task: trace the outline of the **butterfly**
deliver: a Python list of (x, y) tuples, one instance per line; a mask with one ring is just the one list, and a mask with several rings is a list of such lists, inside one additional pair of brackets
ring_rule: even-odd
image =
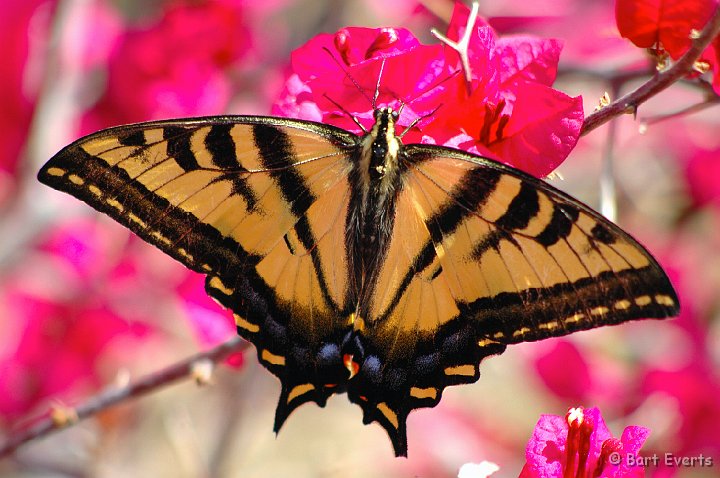
[(365, 424), (376, 421), (387, 431), (397, 456), (407, 455), (406, 418), (413, 409), (438, 405), (445, 387), (478, 381), (480, 360), (503, 352), (507, 345), (565, 335), (572, 332), (643, 318), (662, 318), (678, 314), (679, 303), (669, 279), (653, 257), (632, 237), (584, 204), (539, 179), (495, 161), (450, 148), (420, 144), (403, 144), (395, 129), (399, 113), (388, 107), (375, 109), (373, 127), (361, 136), (335, 127), (314, 122), (264, 116), (224, 116), (149, 122), (111, 128), (87, 136), (62, 149), (39, 172), (39, 181), (77, 197), (121, 223), (192, 270), (206, 275), (206, 292), (233, 313), (238, 333), (256, 346), (259, 361), (282, 382), (275, 420), (276, 432), (298, 406), (311, 401), (323, 407), (330, 396), (343, 392), (362, 409)]

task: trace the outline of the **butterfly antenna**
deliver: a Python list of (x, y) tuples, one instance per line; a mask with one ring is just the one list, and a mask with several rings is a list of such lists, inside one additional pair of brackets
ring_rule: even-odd
[(367, 96), (365, 91), (354, 78), (350, 74), (345, 68), (343, 64), (337, 59), (327, 47), (323, 47), (323, 48), (338, 66), (345, 74), (345, 75), (352, 83), (361, 94), (372, 104), (374, 110), (374, 100)]
[(373, 110), (377, 109), (377, 100), (379, 96), (381, 79), (383, 74), (386, 59), (383, 56), (381, 63), (375, 90), (371, 103)]
[[(400, 116), (402, 111), (406, 105), (411, 103), (440, 85), (456, 76), (460, 72), (456, 71), (436, 83), (431, 85), (424, 91), (418, 94), (406, 102), (401, 100), (401, 105), (398, 111), (398, 117)], [(430, 112), (415, 119), (411, 123), (399, 136), (401, 138), (408, 131), (418, 124), (422, 120), (435, 114), (444, 104), (440, 104)]]
[(406, 105), (406, 104), (400, 97), (398, 100), (400, 104), (400, 106), (397, 111), (398, 117), (398, 118), (402, 115), (402, 111), (403, 111)]
[(326, 94), (324, 92), (323, 96), (334, 105), (338, 108), (349, 117), (353, 120), (353, 121), (364, 133), (368, 133), (367, 129), (360, 123), (358, 119), (347, 110), (341, 105), (335, 101)]
[[(398, 121), (401, 116), (406, 104), (401, 98), (398, 98), (400, 105), (397, 111), (396, 112)], [(414, 122), (409, 126), (411, 127), (416, 123)], [(402, 134), (404, 134), (404, 130), (403, 133), (398, 137), (402, 137)]]
[(451, 73), (447, 76), (436, 83), (429, 85), (424, 91), (420, 92), (410, 99), (407, 103), (411, 103), (426, 94), (450, 80), (457, 76), (461, 72), (458, 70)]
[[(434, 115), (444, 104), (440, 104), (431, 111), (423, 115), (418, 117), (409, 124), (398, 136), (401, 139), (409, 131), (413, 128), (421, 121), (429, 117)], [(401, 110), (404, 106), (404, 102), (401, 106)]]

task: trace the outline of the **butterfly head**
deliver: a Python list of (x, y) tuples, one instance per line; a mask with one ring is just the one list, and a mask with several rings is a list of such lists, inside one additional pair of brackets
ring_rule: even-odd
[(395, 128), (402, 109), (396, 110), (391, 107), (386, 106), (374, 109), (374, 119), (375, 123), (369, 134), (377, 138), (385, 138), (389, 143), (395, 136)]
[(381, 121), (382, 118), (387, 117), (391, 118), (393, 122), (397, 122), (399, 118), (402, 108), (396, 110), (388, 106), (383, 107), (374, 109), (374, 117), (376, 122)]
[(365, 137), (365, 158), (369, 163), (367, 166), (370, 170), (371, 177), (384, 175), (388, 168), (394, 169), (397, 162), (397, 156), (401, 146), (400, 140), (396, 134), (395, 127), (400, 112), (389, 107), (375, 109), (374, 114), (375, 123), (372, 128)]

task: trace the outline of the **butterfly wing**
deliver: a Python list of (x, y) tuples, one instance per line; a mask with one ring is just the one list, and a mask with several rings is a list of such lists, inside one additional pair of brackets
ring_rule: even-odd
[[(311, 400), (322, 406), (335, 390), (347, 387), (349, 398), (363, 408), (365, 422), (378, 421), (387, 430), (398, 455), (406, 454), (406, 417), (412, 409), (437, 405), (445, 386), (477, 381), (482, 358), (502, 352), (508, 344), (564, 335), (574, 331), (646, 317), (665, 317), (677, 314), (678, 300), (665, 274), (648, 252), (626, 233), (584, 205), (539, 180), (500, 164), (447, 148), (413, 145), (400, 148), (398, 155), (402, 180), (394, 195), (392, 229), (378, 269), (373, 272), (372, 294), (357, 304), (357, 274), (347, 252), (347, 221), (352, 201), (352, 171), (362, 149), (360, 139), (344, 130), (307, 122), (261, 117), (217, 117), (145, 123), (109, 129), (78, 140), (53, 157), (39, 173), (40, 181), (75, 196), (106, 213), (193, 270), (206, 274), (206, 291), (234, 313), (239, 334), (256, 344), (259, 360), (281, 380), (282, 390), (276, 414), (276, 431), (296, 407)], [(362, 351), (360, 369), (351, 377), (343, 357), (344, 339), (355, 329)]]
[(79, 198), (117, 220), (194, 271), (207, 274), (206, 287), (208, 293), (234, 312), (239, 334), (256, 344), (259, 360), (280, 379), (283, 387), (276, 419), (277, 429), (296, 406), (312, 400), (323, 406), (333, 387), (347, 375), (337, 347), (323, 345), (341, 341), (336, 337), (347, 324), (339, 319), (346, 316), (347, 268), (345, 252), (345, 217), (348, 205), (350, 157), (359, 139), (346, 131), (312, 123), (261, 117), (215, 117), (153, 122), (108, 129), (81, 139), (56, 154), (39, 172), (40, 181)]
[(406, 453), (405, 420), (411, 409), (436, 405), (445, 386), (477, 381), (481, 359), (502, 352), (508, 344), (565, 335), (575, 331), (641, 318), (674, 316), (678, 311), (678, 299), (665, 273), (645, 249), (621, 229), (586, 206), (540, 180), (504, 165), (444, 148), (408, 144), (400, 155), (405, 178), (397, 195), (394, 230), (367, 315), (365, 364), (349, 388), (349, 398), (363, 408), (366, 422), (379, 421), (388, 432), (398, 454)]

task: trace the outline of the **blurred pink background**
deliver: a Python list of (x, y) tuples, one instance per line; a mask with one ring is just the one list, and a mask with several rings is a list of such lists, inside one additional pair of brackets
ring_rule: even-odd
[[(256, 362), (254, 350), (217, 368), (210, 387), (198, 387), (190, 381), (124, 404), (52, 436), (30, 443), (0, 463), (0, 476), (294, 476), (456, 476), (462, 463), (488, 460), (501, 466), (497, 476), (517, 476), (525, 463), (525, 446), (541, 413), (563, 415), (571, 406), (597, 406), (616, 437), (629, 425), (645, 426), (651, 433), (641, 453), (713, 456), (713, 468), (647, 468), (647, 476), (718, 477), (720, 454), (720, 118), (717, 106), (655, 123), (654, 119), (704, 100), (704, 91), (686, 82), (677, 84), (640, 107), (637, 120), (630, 115), (618, 118), (612, 136), (607, 125), (582, 138), (550, 182), (599, 210), (599, 180), (603, 157), (613, 156), (619, 224), (646, 245), (666, 268), (681, 297), (682, 316), (670, 321), (643, 321), (510, 348), (506, 353), (482, 363), (479, 383), (447, 389), (439, 406), (412, 413), (408, 421), (409, 459), (394, 459), (389, 441), (379, 425), (362, 426), (360, 409), (341, 396), (332, 398), (324, 410), (308, 404), (293, 414), (276, 439), (271, 428), (280, 383)], [(319, 33), (352, 25), (406, 27), (425, 43), (431, 43), (430, 28), (446, 29), (454, 3), (450, 1), (216, 0), (27, 0), (0, 3), (0, 105), (0, 441), (59, 404), (73, 405), (102, 390), (152, 372), (235, 335), (232, 319), (205, 296), (202, 279), (79, 201), (40, 185), (34, 177), (40, 166), (64, 145), (93, 130), (123, 123), (162, 118), (222, 114), (269, 114), (284, 85), (291, 51)], [(645, 71), (650, 64), (643, 51), (618, 35), (612, 1), (544, 1), (532, 2), (480, 2), (480, 12), (501, 34), (528, 33), (564, 41), (556, 88), (572, 96), (582, 95), (586, 114), (591, 113), (606, 90), (618, 94), (608, 80), (616, 72)], [(624, 93), (647, 78), (641, 76), (617, 87)]]

